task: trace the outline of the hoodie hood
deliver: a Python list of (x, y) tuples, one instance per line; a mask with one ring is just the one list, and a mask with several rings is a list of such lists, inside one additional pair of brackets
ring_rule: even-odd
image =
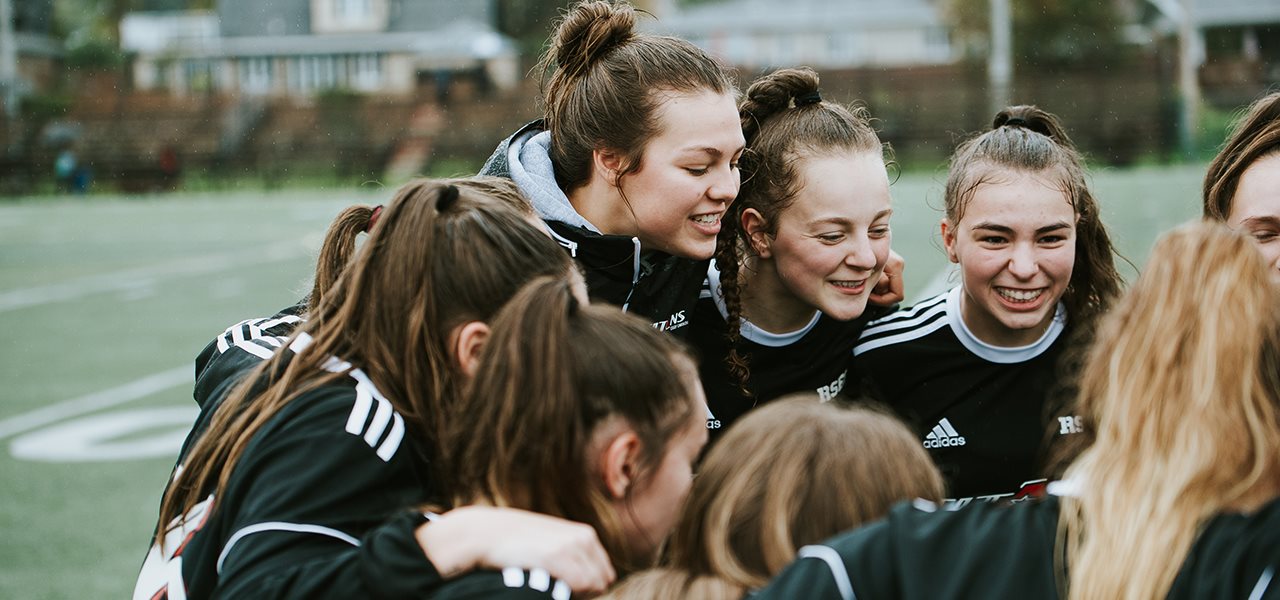
[(530, 200), (537, 214), (543, 219), (583, 228), (591, 232), (600, 233), (598, 229), (577, 212), (559, 186), (555, 178), (553, 165), (549, 153), (551, 138), (550, 132), (545, 130), (525, 130), (513, 136), (507, 150), (507, 161), (511, 179)]

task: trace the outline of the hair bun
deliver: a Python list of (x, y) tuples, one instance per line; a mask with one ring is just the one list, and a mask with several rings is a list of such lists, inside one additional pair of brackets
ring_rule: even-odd
[(789, 108), (793, 100), (797, 107), (822, 101), (819, 92), (819, 78), (817, 73), (808, 67), (780, 69), (758, 79), (747, 89), (746, 98), (740, 108), (743, 129), (749, 145), (763, 122)]
[(611, 50), (631, 40), (635, 36), (634, 28), (636, 17), (636, 10), (627, 4), (615, 4), (602, 0), (593, 0), (580, 3), (572, 7), (557, 27), (554, 37), (552, 54), (559, 69), (574, 77), (585, 72)]
[(992, 129), (998, 129), (1002, 127), (1012, 127), (1026, 129), (1043, 135), (1064, 146), (1074, 148), (1074, 144), (1067, 135), (1064, 128), (1055, 116), (1033, 105), (1019, 105), (1008, 107), (998, 113), (993, 120)]

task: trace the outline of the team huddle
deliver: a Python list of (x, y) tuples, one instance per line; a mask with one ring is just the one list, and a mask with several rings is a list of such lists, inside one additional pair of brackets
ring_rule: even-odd
[(195, 399), (201, 410), (163, 493), (152, 546), (138, 576), (134, 597), (610, 598), (1280, 598), (1280, 410), (1280, 92), (1258, 100), (1236, 127), (1204, 179), (1204, 219), (1164, 234), (1140, 276), (1127, 289), (1080, 154), (1056, 116), (1032, 106), (1009, 106), (951, 155), (939, 228), (944, 251), (960, 277), (953, 289), (903, 307), (903, 261), (891, 248), (891, 198), (885, 151), (866, 111), (823, 100), (815, 71), (795, 67), (764, 75), (740, 94), (725, 67), (689, 41), (637, 31), (637, 10), (619, 1), (578, 2), (557, 26), (546, 54), (545, 114), (502, 142), (476, 177), (410, 182), (382, 207), (351, 206), (327, 232), (309, 296), (273, 316), (240, 321), (216, 337), (196, 359)]

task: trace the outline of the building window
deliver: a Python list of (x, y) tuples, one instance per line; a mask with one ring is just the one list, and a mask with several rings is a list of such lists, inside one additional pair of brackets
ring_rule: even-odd
[(332, 0), (333, 14), (334, 19), (338, 22), (351, 21), (358, 21), (362, 22), (372, 17), (373, 11), (372, 0)]

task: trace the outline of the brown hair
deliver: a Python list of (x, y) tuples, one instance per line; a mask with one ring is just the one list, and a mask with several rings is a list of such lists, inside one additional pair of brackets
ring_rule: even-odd
[(449, 420), (443, 438), (445, 480), (459, 503), (483, 501), (592, 524), (620, 572), (643, 566), (652, 558), (629, 555), (617, 516), (610, 510), (606, 489), (587, 458), (594, 431), (608, 419), (621, 418), (642, 442), (641, 472), (635, 476), (641, 486), (667, 453), (670, 441), (696, 417), (691, 386), (699, 385), (691, 357), (669, 336), (661, 334), (644, 321), (608, 305), (581, 305), (567, 279), (542, 278), (526, 286), (493, 321), (492, 333), (482, 353), (479, 371)]
[(489, 197), (485, 186), (466, 180), (434, 181), (419, 179), (401, 188), (382, 214), (374, 232), (318, 308), (319, 312), (298, 330), (312, 337), (312, 344), (298, 355), (282, 351), (263, 363), (230, 392), (207, 429), (184, 458), (184, 464), (163, 496), (156, 542), (163, 544), (164, 533), (211, 488), (223, 489), (254, 434), (296, 397), (348, 375), (323, 369), (322, 365), (335, 355), (361, 368), (406, 420), (409, 435), (424, 451), (433, 452), (442, 413), (455, 396), (458, 382), (447, 346), (451, 329), (469, 320), (487, 320), (527, 281), (541, 275), (566, 275), (572, 267), (571, 258), (508, 203)]
[(540, 64), (543, 72), (555, 68), (544, 91), (545, 123), (551, 134), (551, 156), (557, 181), (566, 192), (585, 184), (591, 174), (593, 151), (604, 147), (624, 154), (624, 168), (619, 171), (618, 177), (639, 169), (645, 144), (659, 132), (655, 113), (662, 100), (661, 92), (692, 93), (706, 90), (722, 94), (736, 90), (722, 64), (686, 40), (634, 31), (637, 10), (625, 3), (594, 0), (576, 3), (558, 24)]
[(803, 159), (845, 152), (883, 153), (883, 145), (870, 125), (866, 111), (860, 107), (852, 109), (819, 99), (819, 76), (809, 68), (779, 70), (758, 79), (750, 86), (739, 110), (747, 148), (739, 164), (743, 180), (738, 196), (722, 219), (715, 257), (721, 276), (721, 288), (728, 314), (727, 334), (730, 350), (725, 361), (744, 395), (751, 396), (745, 384), (749, 378), (749, 366), (745, 357), (738, 353), (742, 312), (739, 273), (745, 253), (751, 248), (746, 232), (741, 230), (741, 215), (747, 209), (756, 209), (764, 217), (770, 234), (775, 233), (780, 214), (792, 204), (800, 192), (798, 166)]
[(1138, 281), (1102, 321), (1083, 371), (1079, 397), (1082, 414), (1097, 440), (1067, 470), (1067, 479), (1078, 484), (1079, 493), (1063, 499), (1059, 529), (1058, 572), (1069, 578), (1069, 598), (1153, 598), (1166, 596), (1199, 531), (1210, 518), (1223, 511), (1249, 511), (1251, 506), (1280, 492), (1280, 315), (1280, 289), (1273, 285), (1265, 261), (1250, 239), (1217, 223), (1197, 221), (1162, 236)]
[[(316, 314), (327, 290), (333, 287), (355, 254), (358, 236), (362, 233), (372, 234), (378, 220), (374, 215), (380, 213), (384, 206), (353, 205), (343, 210), (329, 226), (319, 251), (312, 289), (306, 300), (308, 314)], [(456, 185), (467, 187), (508, 204), (532, 218), (534, 214), (529, 202), (509, 179), (493, 177), (473, 177), (454, 181)]]
[(1087, 185), (1083, 158), (1077, 151), (1056, 116), (1033, 106), (1013, 106), (1000, 111), (993, 120), (992, 129), (961, 144), (951, 158), (944, 194), (946, 218), (953, 224), (958, 224), (978, 188), (999, 178), (1002, 172), (1013, 171), (1049, 174), (1054, 178), (1078, 217), (1073, 272), (1062, 300), (1076, 332), (1090, 332), (1095, 321), (1110, 305), (1122, 289), (1122, 280), (1115, 266), (1116, 251), (1101, 217), (1098, 203)]
[[(619, 598), (659, 597), (657, 590), (699, 589), (720, 597), (740, 597), (745, 590), (759, 587), (791, 562), (799, 548), (884, 516), (895, 502), (916, 498), (940, 502), (944, 494), (941, 475), (915, 436), (895, 417), (872, 406), (847, 406), (820, 402), (815, 394), (795, 394), (757, 409), (735, 424), (707, 454), (667, 549), (666, 569), (623, 586), (615, 596)], [(821, 485), (813, 484), (814, 473), (824, 476)]]
[(1203, 218), (1224, 222), (1229, 214), (1241, 175), (1258, 159), (1280, 150), (1280, 92), (1274, 92), (1255, 101), (1236, 125), (1232, 133), (1209, 166), (1203, 185)]

